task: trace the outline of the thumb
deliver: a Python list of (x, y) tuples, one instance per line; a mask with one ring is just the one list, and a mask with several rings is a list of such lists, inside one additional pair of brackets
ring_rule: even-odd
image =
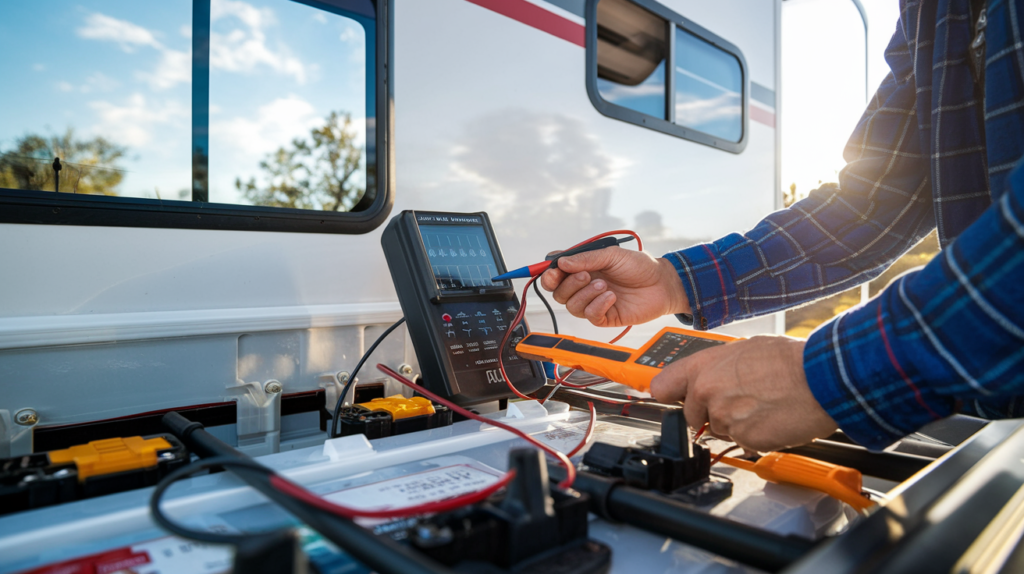
[(619, 247), (615, 246), (586, 252), (558, 259), (557, 264), (558, 269), (570, 274), (585, 271), (600, 271), (608, 268), (612, 266), (620, 260), (624, 251)]

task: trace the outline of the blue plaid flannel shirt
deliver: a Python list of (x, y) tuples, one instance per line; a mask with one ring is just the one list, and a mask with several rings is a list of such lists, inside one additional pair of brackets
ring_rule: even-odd
[(843, 153), (848, 162), (835, 184), (825, 185), (791, 207), (769, 215), (749, 231), (666, 255), (680, 274), (694, 311), (693, 322), (702, 330), (795, 306), (844, 290), (875, 277), (937, 226), (942, 252), (923, 268), (902, 275), (878, 296), (823, 325), (810, 336), (804, 352), (804, 368), (814, 396), (851, 438), (868, 448), (880, 449), (931, 421), (962, 410), (988, 417), (1020, 416), (1024, 383), (1024, 164), (1024, 0), (988, 0), (983, 91), (977, 90), (968, 50), (975, 34), (970, 0), (901, 0), (901, 18), (885, 55), (891, 69), (858, 124)]

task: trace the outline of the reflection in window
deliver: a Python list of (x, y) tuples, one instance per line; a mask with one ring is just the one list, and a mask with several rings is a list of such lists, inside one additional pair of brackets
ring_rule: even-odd
[(667, 50), (666, 34), (667, 24), (665, 20), (627, 0), (601, 0), (597, 8), (597, 56), (598, 70), (597, 87), (602, 97), (609, 102), (661, 119), (665, 119), (665, 62)]
[(0, 188), (46, 191), (72, 193), (189, 200), (191, 126), (189, 121), (190, 87), (191, 7), (189, 2), (138, 2), (126, 0), (97, 3), (66, 0), (50, 0), (43, 9), (33, 2), (0, 2), (0, 70), (6, 87), (0, 96)]
[(742, 70), (736, 57), (681, 29), (676, 28), (675, 64), (675, 93), (674, 102), (676, 123), (732, 142), (738, 142), (742, 137)]
[(333, 211), (351, 211), (366, 192), (366, 33), (357, 21), (295, 2), (278, 0), (250, 0), (246, 2), (212, 2), (210, 52), (210, 126), (209, 179), (210, 201)]

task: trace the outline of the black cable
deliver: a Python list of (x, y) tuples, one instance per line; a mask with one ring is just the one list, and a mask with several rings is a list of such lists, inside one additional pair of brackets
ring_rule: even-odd
[(553, 325), (553, 331), (555, 335), (559, 333), (557, 321), (555, 314), (551, 306), (539, 289), (537, 282), (533, 282), (533, 288), (536, 294), (540, 299), (548, 311)]
[(356, 377), (361, 368), (371, 355), (386, 337), (392, 333), (399, 326), (405, 322), (405, 318), (402, 317), (382, 333), (363, 355), (357, 364), (355, 368), (350, 374), (347, 382), (338, 398), (333, 414), (329, 435), (330, 438), (337, 438), (338, 426), (340, 410), (350, 390), (355, 383)]
[(216, 456), (209, 458), (203, 459), (176, 470), (163, 478), (156, 486), (150, 499), (150, 510), (153, 520), (162, 528), (178, 536), (185, 538), (213, 544), (228, 544), (236, 546), (250, 540), (255, 536), (271, 533), (245, 534), (223, 534), (206, 531), (188, 529), (170, 520), (164, 513), (160, 506), (160, 502), (165, 492), (172, 484), (181, 479), (203, 470), (215, 467), (242, 467), (261, 472), (268, 476), (274, 473), (270, 469), (254, 461), (231, 456)]
[[(386, 536), (379, 537), (346, 517), (318, 508), (278, 490), (270, 480), (274, 473), (271, 469), (253, 468), (243, 463), (234, 466), (232, 472), (246, 483), (354, 558), (371, 569), (382, 574), (450, 574), (452, 571), (411, 548), (400, 544)], [(239, 451), (206, 431), (201, 424), (192, 422), (172, 410), (162, 417), (161, 422), (193, 452), (200, 456), (209, 458), (225, 456), (233, 460), (241, 460), (257, 464)], [(273, 533), (264, 533), (269, 538)]]

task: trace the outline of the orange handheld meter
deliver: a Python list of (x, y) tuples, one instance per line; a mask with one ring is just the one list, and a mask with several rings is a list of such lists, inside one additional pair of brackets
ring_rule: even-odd
[(665, 367), (675, 361), (704, 349), (724, 344), (739, 338), (714, 333), (702, 332), (667, 326), (639, 349), (577, 338), (571, 336), (533, 332), (515, 346), (515, 352), (524, 358), (551, 362), (603, 377), (615, 382), (624, 384), (641, 391), (647, 391), (653, 378)]

